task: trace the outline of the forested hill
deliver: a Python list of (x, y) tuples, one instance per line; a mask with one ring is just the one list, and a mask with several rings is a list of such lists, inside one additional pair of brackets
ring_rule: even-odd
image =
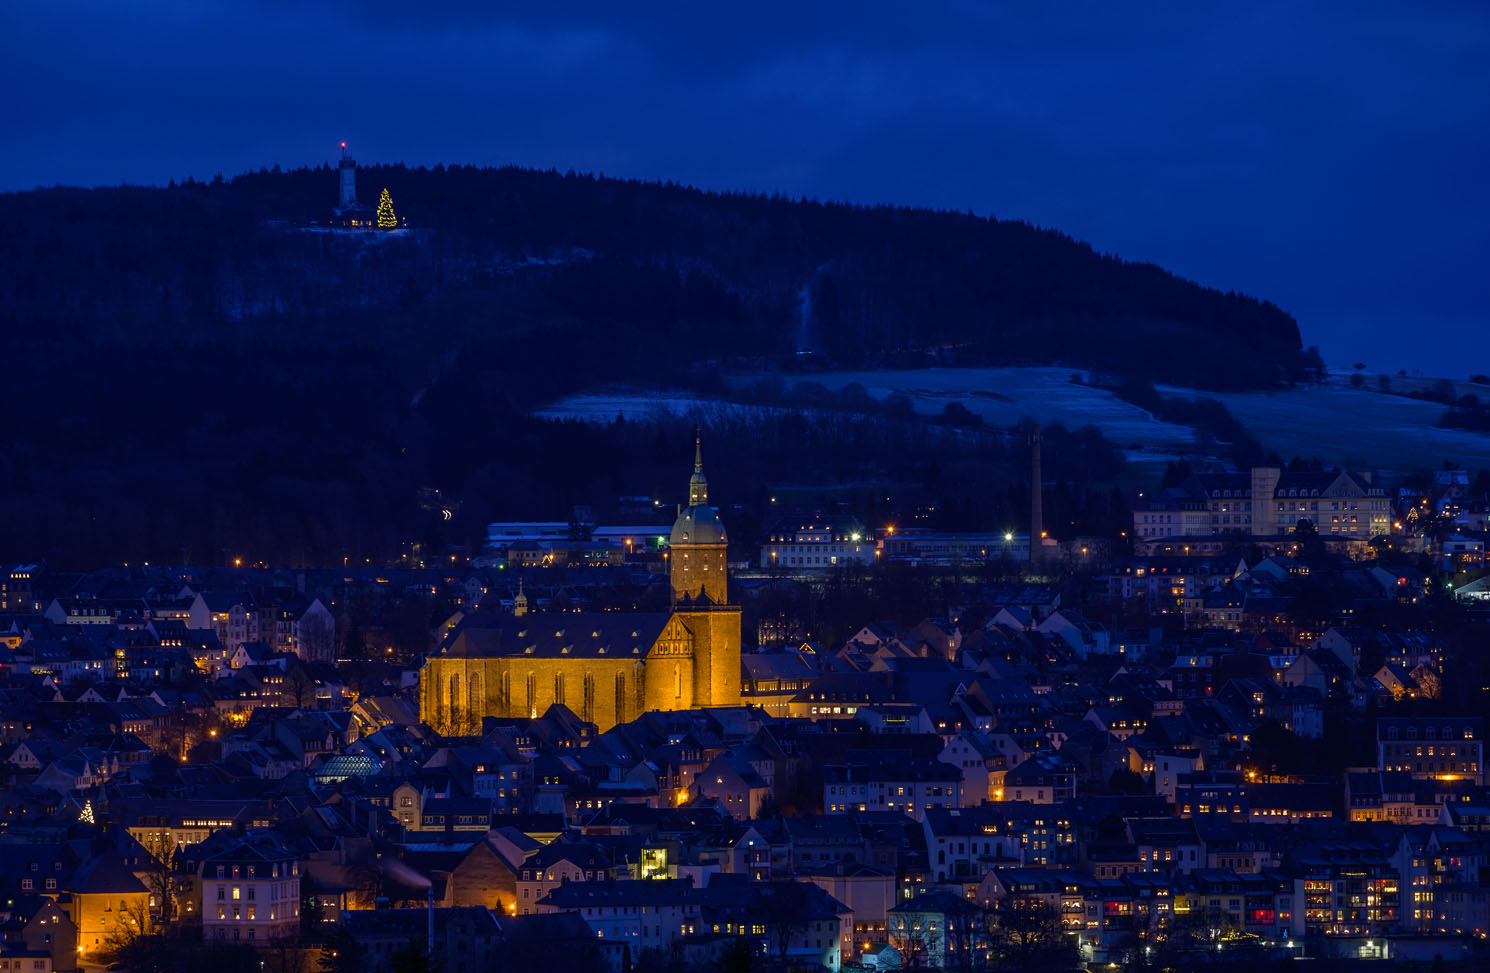
[[(816, 203), (530, 170), (384, 166), (359, 170), (359, 196), (369, 203), (387, 186), (400, 215), (416, 228), (419, 248), (392, 246), (372, 254), (273, 226), (326, 220), (335, 196), (336, 172), (326, 167), (151, 189), (50, 190), (0, 197), (0, 313), (7, 328), (62, 327), (88, 341), (119, 327), (174, 330), (191, 341), (209, 325), (260, 318), (314, 316), (334, 308), (372, 306), (399, 314), (478, 287), (526, 260), (568, 260), (561, 269), (530, 283), (555, 303), (549, 311), (599, 326), (635, 330), (635, 347), (687, 337), (678, 350), (689, 360), (763, 356), (788, 359), (807, 349), (840, 366), (924, 364), (1064, 363), (1205, 388), (1266, 386), (1298, 379), (1307, 367), (1295, 321), (1269, 302), (1200, 287), (1157, 268), (1102, 255), (1058, 232), (954, 213)], [(470, 321), (478, 339), (501, 321)]]
[[(1268, 386), (1306, 377), (1315, 358), (1301, 349), (1295, 321), (1269, 303), (1201, 288), (1155, 268), (1102, 256), (1056, 232), (951, 213), (820, 204), (522, 169), (359, 169), (359, 198), (373, 204), (384, 186), (411, 229), (387, 235), (325, 232), (338, 186), (335, 169), (268, 172), (164, 188), (49, 189), (0, 197), (0, 334), (4, 335), (6, 421), (0, 439), (0, 556), (92, 566), (110, 558), (215, 561), (231, 550), (306, 564), (394, 551), (420, 529), (419, 488), (437, 487), (464, 503), (444, 542), (479, 538), (481, 517), (566, 517), (570, 505), (671, 488), (660, 445), (645, 458), (617, 447), (607, 466), (587, 461), (583, 434), (532, 421), (530, 408), (599, 382), (700, 383), (717, 368), (1066, 362), (1114, 374), (1205, 387)], [(812, 476), (839, 483), (885, 461), (887, 446), (867, 431), (857, 453), (804, 452), (784, 440), (778, 466), (741, 467), (736, 480)]]

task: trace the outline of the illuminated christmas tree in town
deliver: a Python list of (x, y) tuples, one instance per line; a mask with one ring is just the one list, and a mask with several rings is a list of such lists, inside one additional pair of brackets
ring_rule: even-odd
[(398, 224), (388, 190), (384, 188), (381, 193), (376, 216), (378, 227), (384, 229), (396, 228)]

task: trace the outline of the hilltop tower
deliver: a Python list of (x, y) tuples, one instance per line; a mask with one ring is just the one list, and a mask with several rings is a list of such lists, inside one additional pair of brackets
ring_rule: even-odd
[(357, 205), (355, 184), (356, 174), (356, 164), (354, 159), (349, 155), (346, 142), (342, 140), (340, 144), (341, 152), (341, 157), (338, 164), (339, 176), (339, 195), (338, 212), (350, 209)]

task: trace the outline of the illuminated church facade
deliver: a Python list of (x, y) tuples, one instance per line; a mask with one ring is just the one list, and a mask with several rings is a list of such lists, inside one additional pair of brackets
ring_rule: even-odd
[(483, 716), (515, 718), (539, 716), (557, 702), (603, 731), (649, 711), (740, 705), (741, 611), (729, 603), (726, 564), (727, 535), (709, 498), (698, 444), (687, 506), (681, 509), (670, 534), (671, 611), (650, 613), (605, 612), (536, 614), (528, 611), (525, 596), (518, 594), (512, 613), (473, 614), (461, 622), (421, 670), (421, 719), (442, 735), (478, 734)]

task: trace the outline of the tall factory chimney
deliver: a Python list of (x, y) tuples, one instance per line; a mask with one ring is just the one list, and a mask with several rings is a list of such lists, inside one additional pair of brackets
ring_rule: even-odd
[(1029, 560), (1031, 564), (1038, 563), (1043, 555), (1042, 477), (1041, 470), (1041, 434), (1039, 425), (1035, 424), (1032, 429), (1030, 440), (1031, 456), (1031, 515), (1029, 537)]

